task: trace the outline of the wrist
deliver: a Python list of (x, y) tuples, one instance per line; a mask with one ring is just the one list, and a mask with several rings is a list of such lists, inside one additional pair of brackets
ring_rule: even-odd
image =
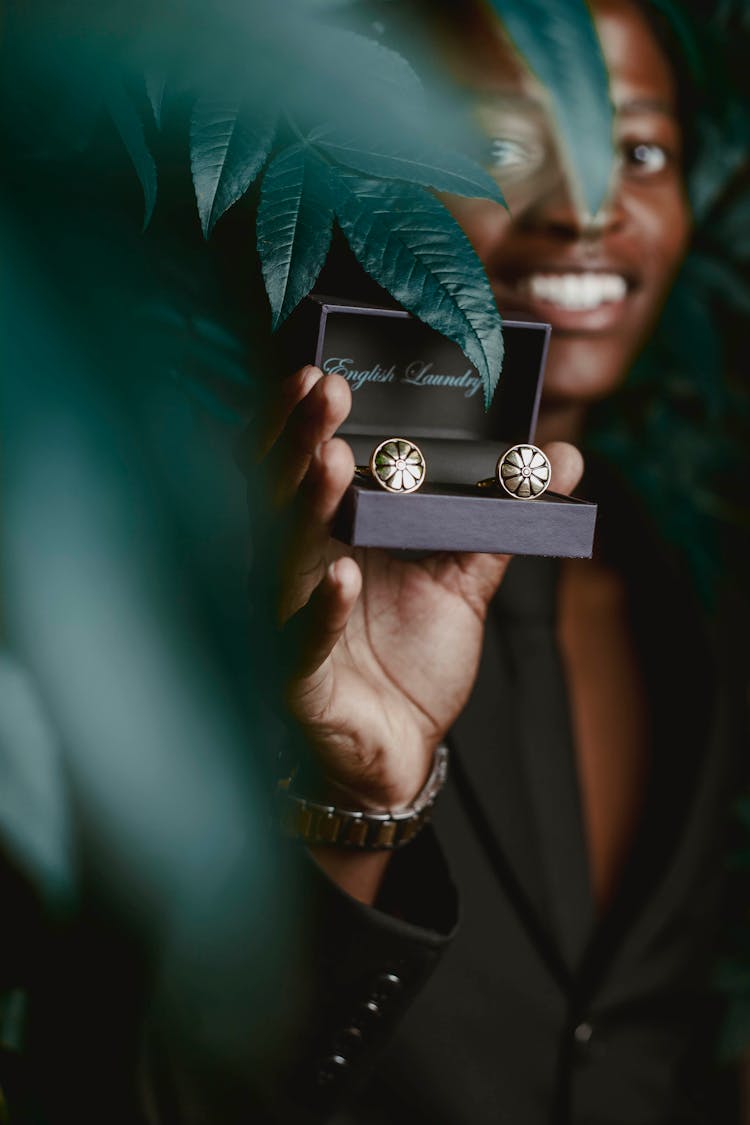
[(297, 791), (295, 774), (280, 781), (277, 791), (278, 812), (282, 830), (289, 836), (297, 838), (311, 845), (323, 845), (360, 850), (394, 850), (413, 839), (429, 819), (436, 799), (446, 780), (448, 751), (442, 743), (436, 750), (429, 775), (424, 785), (412, 800), (403, 805), (380, 807), (358, 804), (355, 794), (341, 786), (335, 786), (342, 794), (341, 803), (329, 803), (331, 797), (316, 800)]
[[(366, 751), (353, 739), (342, 740), (334, 752), (326, 742), (318, 746), (315, 740), (311, 741), (309, 752), (295, 762), (288, 762), (285, 769), (280, 766), (280, 776), (290, 776), (291, 789), (318, 803), (373, 813), (393, 812), (411, 807), (426, 784), (433, 768), (440, 740), (416, 744), (410, 742), (406, 748), (399, 739), (397, 754), (391, 747), (375, 751), (369, 745)], [(368, 763), (367, 768), (356, 768), (364, 758)]]

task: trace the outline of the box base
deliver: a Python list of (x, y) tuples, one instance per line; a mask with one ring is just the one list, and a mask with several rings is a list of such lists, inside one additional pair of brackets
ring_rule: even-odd
[(347, 490), (334, 521), (333, 536), (351, 546), (428, 551), (474, 552), (580, 558), (588, 558), (592, 555), (597, 506), (589, 502), (548, 492), (536, 500), (526, 501), (500, 495), (492, 490), (462, 485), (425, 485), (416, 493), (400, 495), (389, 493), (373, 483), (356, 481)]

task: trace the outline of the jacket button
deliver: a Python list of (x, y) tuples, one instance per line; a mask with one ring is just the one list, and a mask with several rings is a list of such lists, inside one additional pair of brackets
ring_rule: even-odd
[(377, 977), (373, 991), (372, 996), (376, 1001), (390, 998), (400, 990), (402, 982), (400, 977), (392, 972), (386, 972), (381, 974)]
[(587, 1021), (582, 1021), (574, 1028), (573, 1036), (576, 1043), (580, 1048), (585, 1049), (590, 1045), (594, 1030), (592, 1025)]
[(323, 1086), (331, 1083), (345, 1070), (348, 1065), (348, 1059), (344, 1056), (340, 1054), (334, 1054), (325, 1060), (318, 1072), (317, 1079), (319, 1085)]

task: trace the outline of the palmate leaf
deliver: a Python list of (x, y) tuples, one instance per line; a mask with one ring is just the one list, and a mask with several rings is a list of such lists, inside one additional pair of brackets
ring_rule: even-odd
[(477, 163), (460, 153), (420, 144), (409, 145), (366, 135), (361, 138), (342, 132), (331, 126), (320, 126), (311, 132), (308, 139), (330, 157), (364, 175), (405, 181), (463, 196), (491, 199), (505, 206), (505, 200), (495, 180)]
[[(322, 122), (334, 123), (343, 132), (362, 138), (362, 131), (376, 122), (381, 133), (395, 139), (419, 126), (425, 128), (426, 100), (422, 83), (405, 58), (392, 49), (348, 29), (319, 23), (317, 29), (304, 25), (296, 31), (293, 45), (298, 53), (298, 63), (290, 58), (289, 73), (285, 75), (284, 99), (287, 107), (296, 120), (315, 126)], [(303, 31), (306, 39), (299, 40)]]
[(457, 343), (477, 369), (484, 385), (485, 401), (489, 406), (504, 359), (501, 321), (486, 274), (467, 237), (444, 206), (420, 187), (363, 178), (342, 168), (331, 168), (329, 172), (335, 196), (337, 218), (356, 256), (368, 273), (398, 300), (403, 307)]
[(122, 85), (118, 84), (112, 87), (107, 96), (107, 105), (113, 121), (127, 150), (142, 187), (144, 198), (144, 212), (143, 229), (145, 230), (151, 219), (157, 196), (157, 171), (155, 161), (146, 141), (143, 124), (135, 106)]
[(611, 182), (614, 162), (613, 109), (609, 95), (607, 70), (589, 9), (583, 0), (491, 0), (492, 6), (500, 18), (514, 44), (551, 97), (551, 110), (567, 156), (566, 164), (576, 195), (592, 216), (597, 213), (606, 198)]
[[(318, 46), (324, 54), (324, 61), (334, 64), (330, 72), (333, 78), (331, 87), (334, 91), (344, 89), (357, 96), (357, 79), (367, 100), (376, 95), (372, 113), (382, 112), (384, 108), (392, 111), (398, 109), (402, 100), (407, 98), (412, 107), (420, 108), (424, 101), (424, 90), (421, 80), (406, 58), (395, 50), (349, 29), (331, 24), (325, 26), (324, 33)], [(320, 65), (315, 66), (316, 71), (320, 72)]]
[(272, 309), (274, 329), (290, 314), (302, 298), (307, 295), (317, 279), (330, 245), (333, 220), (333, 204), (326, 165), (306, 144), (295, 144), (281, 151), (270, 163), (263, 177), (257, 220), (257, 244), (265, 283)]
[(240, 101), (224, 100), (207, 96), (199, 99), (194, 107), (190, 131), (191, 165), (197, 203), (204, 236), (208, 236), (219, 218), (245, 193), (259, 172), (269, 153), (275, 133), (275, 116), (269, 113), (252, 116), (243, 108)]

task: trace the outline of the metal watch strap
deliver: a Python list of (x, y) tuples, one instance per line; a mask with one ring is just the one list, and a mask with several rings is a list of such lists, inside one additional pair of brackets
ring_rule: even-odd
[(448, 748), (442, 743), (436, 751), (431, 772), (425, 785), (411, 805), (403, 809), (372, 812), (361, 810), (346, 810), (304, 798), (291, 792), (291, 777), (280, 781), (277, 790), (279, 823), (285, 835), (313, 844), (324, 844), (363, 850), (393, 850), (411, 841), (429, 819), (437, 797), (447, 778)]

